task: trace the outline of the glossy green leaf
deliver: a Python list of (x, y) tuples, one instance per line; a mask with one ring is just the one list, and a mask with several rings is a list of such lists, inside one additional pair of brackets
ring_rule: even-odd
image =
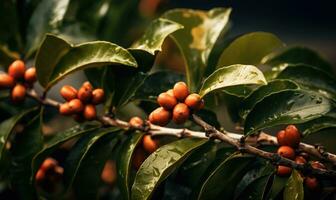
[(51, 32), (55, 33), (61, 25), (69, 4), (69, 0), (42, 0), (38, 5), (30, 19), (27, 29), (27, 42), (26, 49), (27, 57), (31, 56), (37, 49), (45, 34)]
[(131, 179), (131, 175), (132, 157), (137, 145), (142, 141), (142, 138), (144, 134), (140, 132), (133, 132), (129, 134), (131, 134), (123, 144), (120, 151), (116, 161), (117, 165), (118, 173), (118, 181), (119, 185), (123, 198), (123, 199), (127, 200), (130, 199)]
[(60, 38), (53, 35), (47, 35), (44, 40), (36, 56), (35, 65), (36, 66), (38, 79), (41, 85), (47, 89), (49, 88), (67, 75), (76, 71), (92, 67), (106, 66), (114, 64), (119, 64), (133, 67), (137, 67), (137, 63), (131, 54), (125, 49), (112, 43), (101, 41), (90, 42), (77, 45), (73, 45)]
[(105, 164), (108, 159), (111, 155), (113, 150), (118, 142), (118, 137), (114, 134), (107, 134), (100, 137), (93, 145), (90, 150), (87, 154), (82, 161), (80, 166), (77, 171), (77, 175), (73, 183), (73, 187), (76, 199), (97, 199), (100, 184), (101, 180), (101, 174)]
[(271, 178), (271, 175), (266, 175), (259, 177), (250, 184), (241, 194), (238, 199), (247, 199), (260, 200), (264, 199), (267, 194), (266, 187)]
[(306, 122), (317, 118), (322, 116), (330, 111), (334, 108), (334, 103), (330, 100), (319, 94), (315, 92), (311, 92), (302, 90), (288, 90), (277, 93), (272, 94), (265, 98), (254, 106), (247, 116), (245, 122), (244, 131), (246, 135), (249, 135), (265, 128), (283, 124), (296, 124)]
[(319, 69), (308, 65), (302, 64), (299, 64), (295, 65), (290, 65), (285, 68), (277, 77), (277, 78), (282, 79), (289, 79), (294, 81), (299, 84), (303, 87), (309, 89), (314, 90), (331, 97), (336, 98), (336, 79), (333, 78), (330, 74), (325, 72), (325, 71)]
[(85, 123), (84, 124), (78, 125), (75, 126), (62, 132), (57, 133), (56, 135), (45, 143), (43, 149), (36, 154), (32, 160), (32, 169), (33, 173), (32, 174), (36, 173), (39, 167), (45, 159), (47, 157), (60, 145), (65, 142), (75, 137), (85, 134), (89, 134), (93, 131), (99, 128), (100, 126), (99, 124)]
[(241, 36), (234, 40), (222, 53), (219, 59), (217, 66), (226, 66), (235, 64), (258, 65), (261, 61), (263, 57), (275, 50), (284, 46), (281, 40), (276, 36), (270, 33), (264, 32), (253, 32)]
[(79, 139), (71, 150), (65, 161), (64, 174), (64, 182), (66, 190), (66, 191), (69, 190), (73, 182), (76, 178), (76, 177), (82, 175), (78, 173), (83, 163), (85, 166), (85, 162), (87, 162), (88, 156), (90, 156), (94, 150), (97, 141), (107, 134), (115, 134), (113, 133), (119, 130), (119, 128), (112, 127), (114, 128), (103, 129), (99, 129), (84, 136)]
[(275, 66), (283, 64), (297, 64), (301, 63), (310, 65), (315, 66), (327, 72), (332, 72), (332, 67), (324, 58), (314, 51), (308, 48), (304, 47), (290, 47), (280, 51), (272, 53), (268, 55), (263, 58), (262, 63), (270, 65)]
[(267, 83), (269, 84), (261, 86), (255, 90), (249, 95), (245, 98), (241, 106), (240, 116), (244, 118), (247, 116), (247, 115), (255, 105), (266, 97), (272, 94), (282, 91), (290, 89), (298, 89), (299, 87), (295, 82), (288, 80), (276, 80), (272, 81)]
[(6, 46), (4, 46), (0, 45), (0, 68), (1, 66), (5, 67), (5, 69), (15, 60), (19, 59), (20, 57), (18, 53), (10, 51)]
[(207, 66), (210, 53), (213, 48), (216, 41), (221, 33), (227, 25), (229, 20), (229, 16), (231, 12), (231, 8), (215, 8), (208, 11), (185, 9), (174, 9), (165, 13), (162, 17), (176, 22), (184, 26), (184, 28), (173, 33), (172, 35), (184, 57), (186, 65), (186, 69), (187, 83), (193, 93), (199, 88), (203, 75)]
[(284, 200), (302, 200), (304, 199), (303, 180), (300, 175), (296, 170), (293, 170), (291, 175), (288, 180), (284, 190)]
[(204, 81), (199, 93), (202, 97), (211, 92), (228, 87), (233, 86), (251, 84), (260, 84), (262, 85), (267, 84), (262, 72), (254, 66), (248, 65), (232, 65), (227, 67), (223, 67), (218, 69), (208, 77)]
[(276, 176), (275, 174), (273, 181), (269, 194), (268, 198), (271, 199), (276, 199), (276, 197), (282, 192), (285, 187), (288, 180), (288, 177), (284, 177)]
[(297, 126), (303, 136), (307, 136), (325, 129), (332, 128), (336, 128), (336, 118), (334, 117), (328, 116), (328, 113), (327, 115), (313, 120), (307, 122), (302, 124), (298, 124)]
[(162, 51), (161, 47), (166, 37), (172, 33), (178, 30), (183, 28), (183, 26), (175, 22), (166, 19), (160, 18), (159, 19), (153, 20), (149, 26), (146, 30), (142, 37), (131, 46), (132, 49), (140, 49), (146, 51), (154, 56), (157, 51)]
[(228, 199), (232, 199), (233, 197), (235, 188), (248, 169), (248, 167), (254, 159), (253, 157), (249, 157), (233, 154), (232, 155), (224, 160), (224, 161), (217, 165), (206, 174), (204, 175), (204, 179), (200, 185), (199, 190), (195, 190), (196, 196), (195, 194), (195, 199), (217, 199), (221, 197), (224, 197)]
[(168, 144), (163, 146), (150, 155), (144, 162), (141, 166), (136, 175), (131, 191), (131, 199), (144, 200), (150, 198), (154, 191), (156, 187), (172, 173), (173, 173), (175, 169), (179, 167), (183, 162), (191, 153), (191, 152), (199, 147), (208, 140), (201, 139), (197, 139), (185, 138)]

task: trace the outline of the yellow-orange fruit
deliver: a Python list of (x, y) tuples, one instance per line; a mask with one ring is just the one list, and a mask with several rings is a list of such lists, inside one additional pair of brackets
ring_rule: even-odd
[(152, 139), (150, 135), (145, 135), (143, 138), (143, 148), (149, 153), (153, 153), (159, 146), (158, 142), (157, 141)]
[(289, 176), (291, 174), (292, 170), (292, 168), (285, 166), (279, 165), (277, 169), (277, 175), (282, 176)]
[(101, 175), (101, 179), (107, 184), (112, 184), (116, 181), (117, 177), (116, 166), (114, 161), (110, 160), (108, 160), (105, 164), (104, 168)]
[(177, 103), (177, 101), (175, 97), (170, 95), (166, 93), (162, 93), (158, 96), (157, 100), (158, 104), (164, 108), (168, 110), (173, 109), (174, 107)]
[(22, 102), (25, 98), (26, 93), (26, 89), (23, 85), (19, 84), (17, 84), (12, 90), (11, 94), (11, 98), (13, 102)]
[(295, 151), (293, 150), (294, 149), (288, 146), (280, 146), (277, 151), (278, 154), (283, 157), (290, 159), (294, 159), (295, 157)]
[(55, 159), (48, 157), (50, 158), (46, 158), (42, 164), (40, 168), (42, 170), (46, 171), (55, 167), (59, 164), (58, 163)]
[(293, 125), (288, 125), (285, 130), (282, 130), (278, 132), (277, 137), (278, 142), (280, 146), (287, 146), (296, 147), (299, 145), (300, 141), (300, 133), (299, 133), (297, 128)]
[(101, 103), (104, 102), (105, 97), (104, 90), (99, 88), (98, 88), (94, 90), (93, 89), (92, 96), (92, 103), (96, 105)]
[(64, 171), (63, 167), (59, 166), (55, 166), (54, 171), (55, 173), (59, 175), (63, 175)]
[(9, 75), (4, 73), (0, 73), (0, 89), (5, 88), (10, 88), (14, 86), (15, 85), (15, 81), (14, 81), (13, 77), (9, 76)]
[(144, 125), (144, 121), (139, 117), (132, 117), (129, 121), (129, 123), (131, 127), (135, 127), (138, 128), (143, 126)]
[(78, 93), (76, 89), (73, 87), (69, 85), (66, 85), (62, 87), (60, 91), (61, 96), (67, 101), (69, 101), (73, 99), (77, 98), (77, 93)]
[(307, 162), (305, 158), (302, 156), (296, 156), (295, 161), (297, 164), (305, 164)]
[(186, 83), (182, 82), (179, 82), (174, 85), (173, 91), (175, 98), (182, 102), (183, 102), (188, 95), (189, 95), (189, 91), (187, 86)]
[(84, 107), (83, 103), (78, 99), (73, 99), (67, 103), (70, 103), (68, 104), (72, 114), (74, 114), (79, 113), (83, 111)]
[(171, 112), (167, 110), (166, 110), (162, 107), (160, 107), (156, 109), (150, 114), (149, 119), (150, 122), (157, 125), (164, 126), (168, 124), (171, 118)]
[(75, 114), (71, 112), (73, 111), (71, 110), (68, 102), (65, 103), (60, 105), (59, 108), (59, 113), (62, 115), (66, 115), (64, 116)]
[(86, 104), (83, 112), (83, 115), (85, 119), (90, 121), (91, 120), (97, 119), (96, 118), (96, 108), (95, 106), (91, 104), (87, 104), (87, 106)]
[(326, 166), (320, 162), (318, 161), (315, 161), (311, 162), (311, 164), (312, 168), (317, 169), (325, 170), (326, 168)]
[(314, 190), (318, 189), (319, 185), (319, 184), (318, 180), (314, 177), (309, 177), (309, 176), (305, 178), (304, 182), (306, 187), (311, 190)]
[(15, 79), (25, 78), (24, 77), (24, 76), (26, 69), (24, 62), (20, 60), (18, 60), (14, 61), (9, 67), (8, 70), (8, 74), (14, 78)]
[(83, 87), (87, 88), (91, 90), (93, 90), (93, 87), (89, 81), (87, 81), (83, 83), (82, 86)]
[(166, 91), (167, 94), (173, 97), (175, 97), (174, 94), (173, 89), (170, 89)]
[(177, 124), (181, 124), (185, 122), (186, 122), (189, 117), (190, 112), (188, 106), (186, 104), (182, 103), (179, 103), (174, 107), (173, 112), (173, 121)]
[(135, 169), (139, 169), (141, 165), (145, 159), (146, 158), (144, 150), (138, 147), (137, 147), (133, 155), (132, 162), (133, 166)]
[(92, 89), (91, 87), (83, 86), (82, 86), (78, 92), (78, 100), (79, 98), (82, 102), (87, 103), (91, 101), (92, 97)]
[(32, 83), (36, 82), (37, 78), (36, 73), (36, 69), (37, 68), (33, 67), (28, 69), (25, 71), (24, 77), (25, 81), (29, 84), (34, 84)]
[(35, 175), (35, 179), (37, 182), (41, 182), (45, 177), (45, 171), (41, 169), (39, 169)]
[(188, 95), (186, 98), (184, 103), (190, 108), (192, 109), (196, 109), (200, 108), (200, 105), (202, 101), (201, 96), (195, 93)]

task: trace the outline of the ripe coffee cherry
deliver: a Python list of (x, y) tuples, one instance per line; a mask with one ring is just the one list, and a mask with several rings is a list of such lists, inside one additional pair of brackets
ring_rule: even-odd
[(45, 179), (45, 171), (41, 169), (39, 169), (35, 175), (35, 180), (38, 182), (40, 182)]
[(294, 159), (295, 157), (295, 153), (293, 149), (294, 148), (292, 148), (288, 146), (282, 146), (278, 148), (277, 152), (280, 156), (290, 159)]
[(107, 184), (113, 184), (116, 180), (117, 176), (116, 171), (116, 166), (114, 161), (110, 160), (108, 160), (105, 164), (104, 168), (101, 175), (101, 179)]
[(277, 169), (277, 175), (282, 176), (289, 176), (291, 174), (292, 170), (292, 168), (285, 166), (279, 165)]
[(144, 122), (143, 121), (140, 117), (132, 117), (129, 122), (129, 123), (131, 127), (135, 127), (139, 128), (143, 126)]
[(90, 121), (96, 119), (96, 108), (95, 106), (91, 104), (87, 104), (87, 106), (86, 104), (83, 112), (83, 115), (85, 119)]
[(32, 83), (36, 82), (37, 78), (36, 73), (36, 69), (37, 68), (33, 67), (28, 69), (25, 71), (24, 77), (25, 81), (29, 84), (34, 84)]
[(145, 150), (149, 153), (153, 153), (159, 146), (157, 141), (152, 139), (150, 135), (145, 135), (143, 138), (143, 146)]
[(198, 110), (196, 111), (203, 109), (205, 105), (205, 103), (203, 99), (201, 99), (201, 101), (198, 107), (195, 108), (195, 110)]
[(188, 106), (186, 104), (182, 103), (179, 103), (174, 107), (173, 112), (173, 121), (177, 124), (181, 124), (185, 122), (186, 122), (189, 117), (190, 112)]
[(305, 158), (301, 156), (296, 156), (295, 161), (297, 164), (305, 164), (307, 162)]
[(55, 166), (54, 171), (55, 173), (59, 175), (63, 175), (64, 171), (63, 167), (59, 166)]
[(201, 95), (199, 95), (195, 93), (188, 95), (185, 100), (185, 104), (190, 108), (192, 109), (196, 109), (200, 107), (201, 101), (202, 100), (200, 96)]
[(132, 162), (133, 166), (135, 169), (139, 169), (141, 165), (145, 159), (146, 158), (145, 156), (145, 152), (142, 150), (144, 149), (138, 148), (137, 147), (134, 153)]
[(73, 87), (69, 85), (66, 85), (62, 87), (60, 91), (61, 96), (67, 101), (69, 101), (73, 99), (77, 98), (77, 90)]
[(18, 79), (23, 78), (26, 70), (24, 62), (20, 60), (18, 60), (14, 61), (9, 67), (8, 70), (8, 74), (14, 78), (14, 79)]
[(19, 84), (17, 84), (12, 90), (11, 94), (11, 98), (13, 102), (22, 102), (25, 98), (26, 93), (26, 89), (23, 85)]
[(179, 101), (183, 102), (185, 99), (189, 94), (189, 93), (187, 85), (183, 82), (179, 82), (175, 84), (173, 90), (174, 95)]
[(160, 125), (160, 126), (164, 126), (168, 124), (171, 118), (171, 112), (167, 110), (166, 111), (163, 107), (159, 107), (153, 111), (152, 112), (149, 117), (149, 121), (153, 124)]
[(83, 85), (78, 92), (78, 100), (79, 98), (82, 102), (87, 103), (91, 101), (93, 95), (92, 94), (92, 88), (86, 85), (86, 86)]
[(83, 111), (84, 107), (83, 103), (78, 99), (74, 99), (70, 101), (69, 100), (68, 104), (72, 114), (79, 113)]
[(158, 96), (157, 100), (158, 104), (164, 108), (168, 110), (173, 109), (174, 107), (177, 103), (177, 101), (175, 97), (170, 95), (166, 93), (162, 93)]
[(173, 97), (175, 97), (174, 94), (173, 89), (170, 89), (166, 91), (167, 94)]
[(75, 114), (71, 112), (73, 111), (71, 110), (68, 102), (65, 103), (60, 105), (59, 108), (59, 113), (62, 115), (66, 115), (64, 116)]
[(103, 102), (105, 97), (104, 92), (104, 90), (99, 88), (98, 88), (94, 90), (93, 89), (92, 96), (92, 103), (96, 105), (101, 103)]
[(317, 169), (326, 170), (326, 169), (325, 165), (320, 162), (316, 161), (315, 161), (311, 162), (311, 164), (312, 168)]
[(277, 137), (278, 142), (280, 146), (287, 146), (296, 147), (299, 145), (300, 141), (300, 134), (294, 125), (288, 125), (286, 129), (278, 132)]
[(83, 87), (87, 88), (91, 90), (93, 90), (93, 87), (89, 81), (87, 81), (83, 83), (82, 86)]
[(314, 177), (309, 177), (309, 176), (305, 178), (304, 182), (306, 187), (311, 190), (314, 190), (318, 189), (319, 185), (319, 184), (318, 180)]
[(11, 88), (15, 85), (15, 81), (14, 81), (13, 77), (9, 76), (9, 75), (4, 73), (0, 73), (0, 89), (5, 88)]
[(55, 167), (59, 164), (58, 163), (55, 159), (48, 157), (50, 158), (45, 159), (40, 168), (42, 170), (46, 171)]

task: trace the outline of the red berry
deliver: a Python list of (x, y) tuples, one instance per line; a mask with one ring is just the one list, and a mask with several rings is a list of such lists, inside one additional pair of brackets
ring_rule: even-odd
[(295, 153), (293, 149), (294, 148), (292, 148), (288, 146), (282, 146), (278, 148), (277, 152), (280, 156), (290, 159), (294, 159), (295, 155)]
[(96, 108), (95, 106), (91, 104), (87, 104), (87, 106), (86, 104), (83, 112), (83, 115), (85, 119), (90, 121), (96, 119)]
[(295, 162), (298, 164), (303, 164), (307, 163), (307, 162), (305, 158), (301, 156), (297, 156), (295, 159)]
[(144, 124), (143, 120), (139, 117), (132, 117), (129, 121), (130, 126), (132, 127), (139, 128), (143, 126)]
[(15, 82), (12, 76), (8, 76), (10, 75), (4, 73), (0, 73), (0, 89), (7, 88), (12, 88), (15, 84)]
[(174, 108), (173, 113), (173, 121), (177, 124), (181, 124), (185, 122), (186, 122), (189, 117), (190, 112), (188, 106), (186, 104), (182, 103), (178, 103)]
[(14, 61), (9, 67), (8, 70), (8, 74), (13, 77), (13, 78), (17, 80), (18, 79), (24, 78), (24, 76), (26, 69), (24, 62), (20, 60), (18, 60)]
[(25, 71), (24, 77), (25, 81), (29, 84), (34, 84), (32, 83), (36, 82), (37, 78), (36, 73), (36, 69), (37, 68), (33, 67), (28, 69)]
[(188, 95), (186, 98), (184, 103), (190, 108), (193, 109), (198, 109), (200, 108), (202, 103), (202, 99), (201, 99), (200, 95), (199, 95), (195, 93)]
[(309, 176), (305, 178), (304, 182), (306, 187), (311, 190), (317, 190), (319, 186), (319, 184), (318, 180), (314, 177), (309, 177)]
[(12, 101), (16, 103), (21, 102), (25, 99), (26, 93), (26, 89), (23, 85), (19, 84), (18, 84), (12, 89), (11, 96)]
[(158, 96), (157, 100), (158, 104), (164, 108), (168, 110), (169, 110), (173, 109), (176, 104), (177, 104), (177, 101), (175, 97), (170, 95), (166, 93), (162, 93)]
[(101, 103), (104, 102), (105, 94), (104, 95), (104, 90), (99, 88), (94, 90), (93, 89), (92, 96), (92, 103), (96, 105)]
[(185, 98), (189, 95), (188, 87), (187, 87), (186, 83), (182, 82), (179, 82), (174, 85), (173, 91), (175, 98), (182, 102), (184, 102)]
[(292, 170), (292, 168), (285, 166), (279, 165), (277, 169), (277, 175), (282, 176), (289, 176), (291, 174)]
[(145, 150), (149, 153), (153, 153), (159, 146), (157, 141), (152, 139), (150, 135), (145, 135), (143, 138), (143, 146)]
[(166, 111), (163, 107), (159, 107), (153, 111), (152, 112), (149, 116), (149, 120), (152, 124), (161, 125), (159, 126), (164, 126), (168, 124), (171, 118), (171, 112), (167, 110)]
[(67, 101), (69, 101), (73, 99), (77, 98), (77, 90), (73, 87), (69, 85), (66, 85), (62, 87), (60, 91), (61, 96)]
[(68, 104), (72, 114), (76, 114), (82, 112), (84, 108), (84, 106), (82, 102), (78, 99), (74, 99), (70, 101), (69, 100)]

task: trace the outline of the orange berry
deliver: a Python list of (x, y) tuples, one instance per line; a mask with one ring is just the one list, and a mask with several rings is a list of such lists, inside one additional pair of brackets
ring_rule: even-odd
[(173, 121), (177, 124), (181, 124), (185, 122), (186, 122), (189, 117), (190, 112), (188, 106), (186, 104), (182, 103), (179, 103), (174, 107), (173, 112)]
[(189, 94), (188, 88), (186, 84), (187, 83), (181, 82), (179, 82), (175, 84), (173, 90), (174, 95), (179, 101), (183, 102), (185, 99)]
[(55, 166), (54, 171), (55, 173), (59, 175), (63, 175), (64, 171), (63, 167), (59, 166)]
[(191, 94), (186, 97), (184, 104), (185, 103), (189, 108), (194, 109), (200, 108), (200, 105), (202, 101), (200, 100), (202, 100), (200, 96), (201, 95), (199, 95), (195, 93)]
[(277, 152), (280, 156), (290, 159), (294, 159), (295, 155), (295, 153), (293, 149), (294, 148), (292, 148), (288, 146), (282, 146), (278, 148)]
[(162, 107), (160, 107), (156, 109), (150, 114), (149, 119), (150, 122), (157, 125), (164, 126), (168, 124), (171, 118), (171, 112), (167, 110), (166, 110)]
[(29, 84), (34, 84), (32, 83), (36, 82), (37, 78), (36, 73), (36, 69), (37, 68), (33, 67), (28, 69), (25, 71), (24, 77), (25, 81)]
[(69, 103), (69, 107), (72, 113), (72, 114), (79, 113), (83, 111), (84, 107), (83, 103), (78, 99), (74, 99), (68, 102)]
[(42, 164), (40, 168), (41, 169), (45, 171), (49, 170), (57, 166), (58, 164), (58, 163), (55, 159), (48, 157), (50, 158), (46, 158)]
[(111, 160), (108, 160), (105, 164), (104, 169), (102, 171), (101, 178), (106, 184), (110, 184), (110, 185), (114, 183), (115, 182), (117, 177), (116, 170), (115, 162)]
[(199, 106), (194, 109), (197, 111), (202, 109), (206, 106), (205, 105), (204, 99), (201, 99)]
[(4, 73), (0, 73), (0, 89), (5, 88), (11, 88), (15, 85), (15, 81), (14, 81), (13, 77), (9, 76), (9, 75)]
[(278, 132), (277, 136), (278, 144), (281, 146), (287, 146), (296, 147), (299, 145), (300, 141), (300, 134), (297, 129), (294, 125), (288, 125), (285, 130), (282, 130)]
[(39, 169), (35, 175), (35, 179), (37, 182), (41, 182), (44, 178), (45, 180), (45, 171), (41, 169)]
[(86, 104), (83, 112), (83, 115), (85, 119), (90, 121), (96, 119), (96, 108), (95, 106), (91, 104), (87, 104), (87, 106)]
[(307, 163), (306, 159), (304, 157), (300, 156), (296, 156), (295, 161), (297, 164), (303, 164)]
[(312, 168), (317, 169), (326, 170), (326, 166), (320, 162), (318, 161), (315, 161), (311, 162), (311, 164)]
[(26, 88), (21, 84), (16, 84), (14, 88), (12, 90), (11, 94), (11, 98), (13, 102), (22, 102), (25, 98), (26, 92)]
[(149, 135), (145, 135), (143, 138), (143, 146), (145, 150), (149, 153), (153, 153), (159, 146), (157, 141), (152, 139), (153, 138)]
[(314, 177), (309, 177), (309, 176), (305, 178), (304, 182), (306, 187), (311, 190), (314, 190), (318, 189), (319, 185), (319, 184), (318, 180)]
[(144, 125), (144, 121), (139, 117), (132, 117), (129, 121), (130, 126), (132, 127), (139, 128), (143, 126)]
[(87, 88), (91, 90), (93, 90), (93, 87), (89, 81), (87, 81), (83, 83), (82, 86), (83, 87)]
[(157, 100), (158, 104), (164, 108), (168, 110), (173, 109), (174, 107), (177, 103), (177, 101), (175, 97), (170, 95), (166, 93), (162, 93), (158, 96)]
[(87, 86), (85, 86), (83, 85), (78, 92), (78, 100), (79, 98), (82, 102), (87, 103), (91, 101), (93, 95), (92, 92), (92, 88)]
[(285, 166), (279, 165), (277, 169), (277, 175), (282, 176), (289, 176), (291, 174), (292, 170), (292, 168)]
[(103, 102), (105, 97), (104, 90), (99, 88), (98, 88), (94, 90), (93, 89), (92, 96), (92, 103), (96, 105), (101, 103)]
[(71, 115), (73, 114), (71, 109), (70, 108), (69, 103), (67, 102), (65, 103), (60, 105), (59, 108), (59, 113), (62, 115), (66, 115), (64, 116)]
[(66, 85), (62, 87), (60, 91), (61, 96), (67, 101), (69, 101), (73, 99), (77, 98), (77, 90), (73, 87), (69, 85)]
[(137, 147), (134, 152), (132, 162), (133, 166), (135, 169), (139, 169), (141, 165), (144, 161), (146, 159), (145, 154), (145, 153), (142, 148)]
[(170, 89), (166, 91), (167, 94), (173, 97), (175, 97), (174, 94), (173, 89)]
[(20, 60), (18, 60), (14, 61), (9, 67), (8, 70), (8, 74), (14, 78), (14, 79), (18, 79), (23, 78), (25, 73), (26, 69), (24, 62)]

